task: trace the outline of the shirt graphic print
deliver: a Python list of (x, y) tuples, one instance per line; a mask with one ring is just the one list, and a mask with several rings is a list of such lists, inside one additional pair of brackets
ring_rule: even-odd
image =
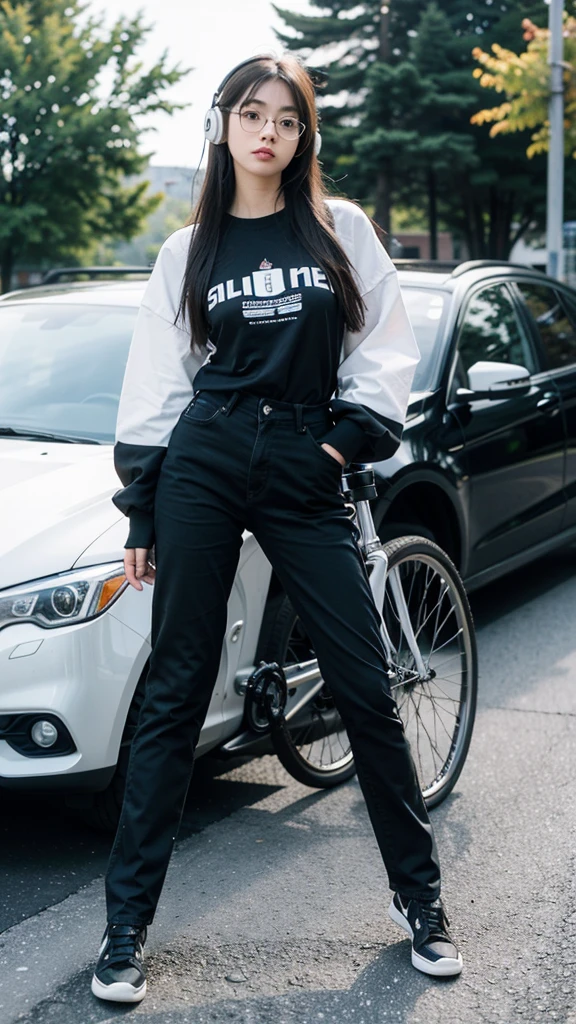
[(318, 267), (291, 267), (287, 272), (287, 283), (283, 268), (276, 268), (265, 258), (261, 262), (258, 270), (236, 282), (232, 279), (212, 287), (208, 294), (208, 310), (210, 311), (220, 302), (243, 296), (242, 312), (244, 319), (255, 320), (265, 320), (271, 318), (283, 318), (301, 311), (303, 307), (302, 292), (284, 294), (288, 289), (292, 290), (301, 287), (317, 287), (333, 291), (325, 275)]

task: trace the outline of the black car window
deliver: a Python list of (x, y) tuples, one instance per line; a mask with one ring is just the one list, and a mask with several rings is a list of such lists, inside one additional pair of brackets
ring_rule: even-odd
[(547, 356), (550, 370), (576, 363), (576, 332), (555, 290), (549, 286), (533, 284), (528, 282), (518, 282), (518, 286), (532, 316), (536, 323)]
[(421, 358), (418, 364), (412, 384), (412, 391), (424, 391), (433, 386), (436, 370), (441, 354), (443, 333), (441, 328), (449, 297), (448, 293), (438, 289), (411, 286), (401, 282), (402, 297), (417, 343)]
[(519, 321), (513, 301), (505, 285), (492, 285), (474, 294), (468, 304), (459, 337), (458, 347), (460, 368), (466, 373), (472, 365), (479, 361), (503, 362), (524, 366), (532, 373), (535, 369), (533, 353)]

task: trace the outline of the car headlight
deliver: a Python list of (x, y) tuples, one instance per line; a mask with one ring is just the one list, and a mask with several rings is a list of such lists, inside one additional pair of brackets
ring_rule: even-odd
[(66, 572), (0, 591), (0, 628), (20, 622), (32, 622), (44, 628), (52, 628), (94, 618), (107, 610), (128, 585), (122, 563), (115, 562)]

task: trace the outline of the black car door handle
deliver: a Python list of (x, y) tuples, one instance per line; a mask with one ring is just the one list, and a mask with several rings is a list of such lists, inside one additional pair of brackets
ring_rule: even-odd
[(536, 404), (538, 409), (547, 411), (552, 410), (558, 407), (560, 402), (558, 394), (555, 392), (546, 392), (540, 400)]

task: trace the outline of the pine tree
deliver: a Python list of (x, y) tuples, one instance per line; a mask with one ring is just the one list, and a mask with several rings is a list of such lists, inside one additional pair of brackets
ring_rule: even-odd
[(461, 61), (462, 42), (454, 36), (445, 13), (433, 2), (423, 11), (405, 58), (395, 66), (378, 60), (369, 69), (366, 76), (367, 93), (362, 136), (354, 142), (354, 149), (368, 175), (366, 184), (377, 175), (379, 165), (386, 167), (385, 178), (397, 200), (414, 201), (414, 193), (419, 192), (427, 206), (432, 257), (436, 259), (438, 223), (437, 198), (439, 182), (463, 173), (478, 163), (472, 131), (466, 123), (466, 112), (475, 89), (475, 83)]
[(431, 2), (423, 12), (417, 27), (417, 34), (412, 42), (411, 55), (424, 87), (418, 113), (420, 145), (418, 155), (418, 163), (427, 197), (427, 206), (430, 237), (430, 252), (433, 259), (438, 258), (438, 195), (449, 182), (452, 189), (455, 181), (479, 164), (473, 132), (467, 124), (467, 113), (475, 91), (464, 56), (468, 48), (467, 37), (453, 33), (449, 18), (436, 2)]
[[(377, 62), (385, 62), (391, 67), (398, 65), (406, 53), (409, 42), (409, 32), (426, 0), (367, 0), (360, 4), (352, 0), (312, 0), (312, 6), (331, 13), (319, 16), (297, 14), (275, 5), (276, 12), (295, 35), (278, 32), (278, 37), (285, 46), (311, 56), (318, 48), (334, 45), (338, 53), (325, 64), (330, 77), (326, 94), (335, 98), (335, 102), (322, 101), (323, 160), (327, 173), (341, 186), (351, 194), (358, 194), (362, 188), (365, 175), (354, 151), (354, 144), (361, 134), (366, 112), (365, 90), (367, 72)], [(383, 152), (375, 176), (374, 198), (376, 205), (375, 218), (385, 231), (390, 232), (390, 160)]]
[[(142, 134), (138, 115), (160, 110), (170, 113), (178, 107), (163, 97), (164, 91), (188, 72), (177, 67), (167, 68), (165, 54), (147, 71), (133, 56), (150, 28), (145, 26), (140, 14), (133, 18), (120, 16), (110, 30), (103, 29), (103, 19), (87, 16), (88, 5), (80, 0), (0, 0), (0, 272), (4, 291), (8, 288), (16, 261), (29, 260), (44, 262), (76, 257), (100, 239), (110, 236), (129, 238), (137, 233), (145, 216), (157, 205), (160, 197), (145, 197), (147, 181), (127, 188), (122, 183), (125, 176), (141, 172), (150, 155), (138, 152)], [(103, 71), (109, 85), (102, 84)]]
[[(464, 238), (472, 255), (506, 257), (513, 242), (543, 211), (545, 165), (527, 168), (520, 139), (488, 140), (488, 130), (470, 125), (470, 118), (486, 100), (473, 76), (472, 50), (480, 41), (485, 49), (493, 40), (512, 47), (521, 43), (523, 17), (542, 17), (542, 0), (395, 0), (355, 2), (332, 0), (312, 3), (325, 13), (320, 17), (297, 15), (277, 7), (292, 34), (280, 33), (283, 43), (313, 63), (318, 47), (327, 47), (328, 95), (321, 100), (324, 168), (345, 193), (375, 206), (375, 220), (389, 232), (391, 203), (401, 201), (427, 209), (433, 238), (438, 220)], [(513, 219), (520, 227), (512, 234)]]

